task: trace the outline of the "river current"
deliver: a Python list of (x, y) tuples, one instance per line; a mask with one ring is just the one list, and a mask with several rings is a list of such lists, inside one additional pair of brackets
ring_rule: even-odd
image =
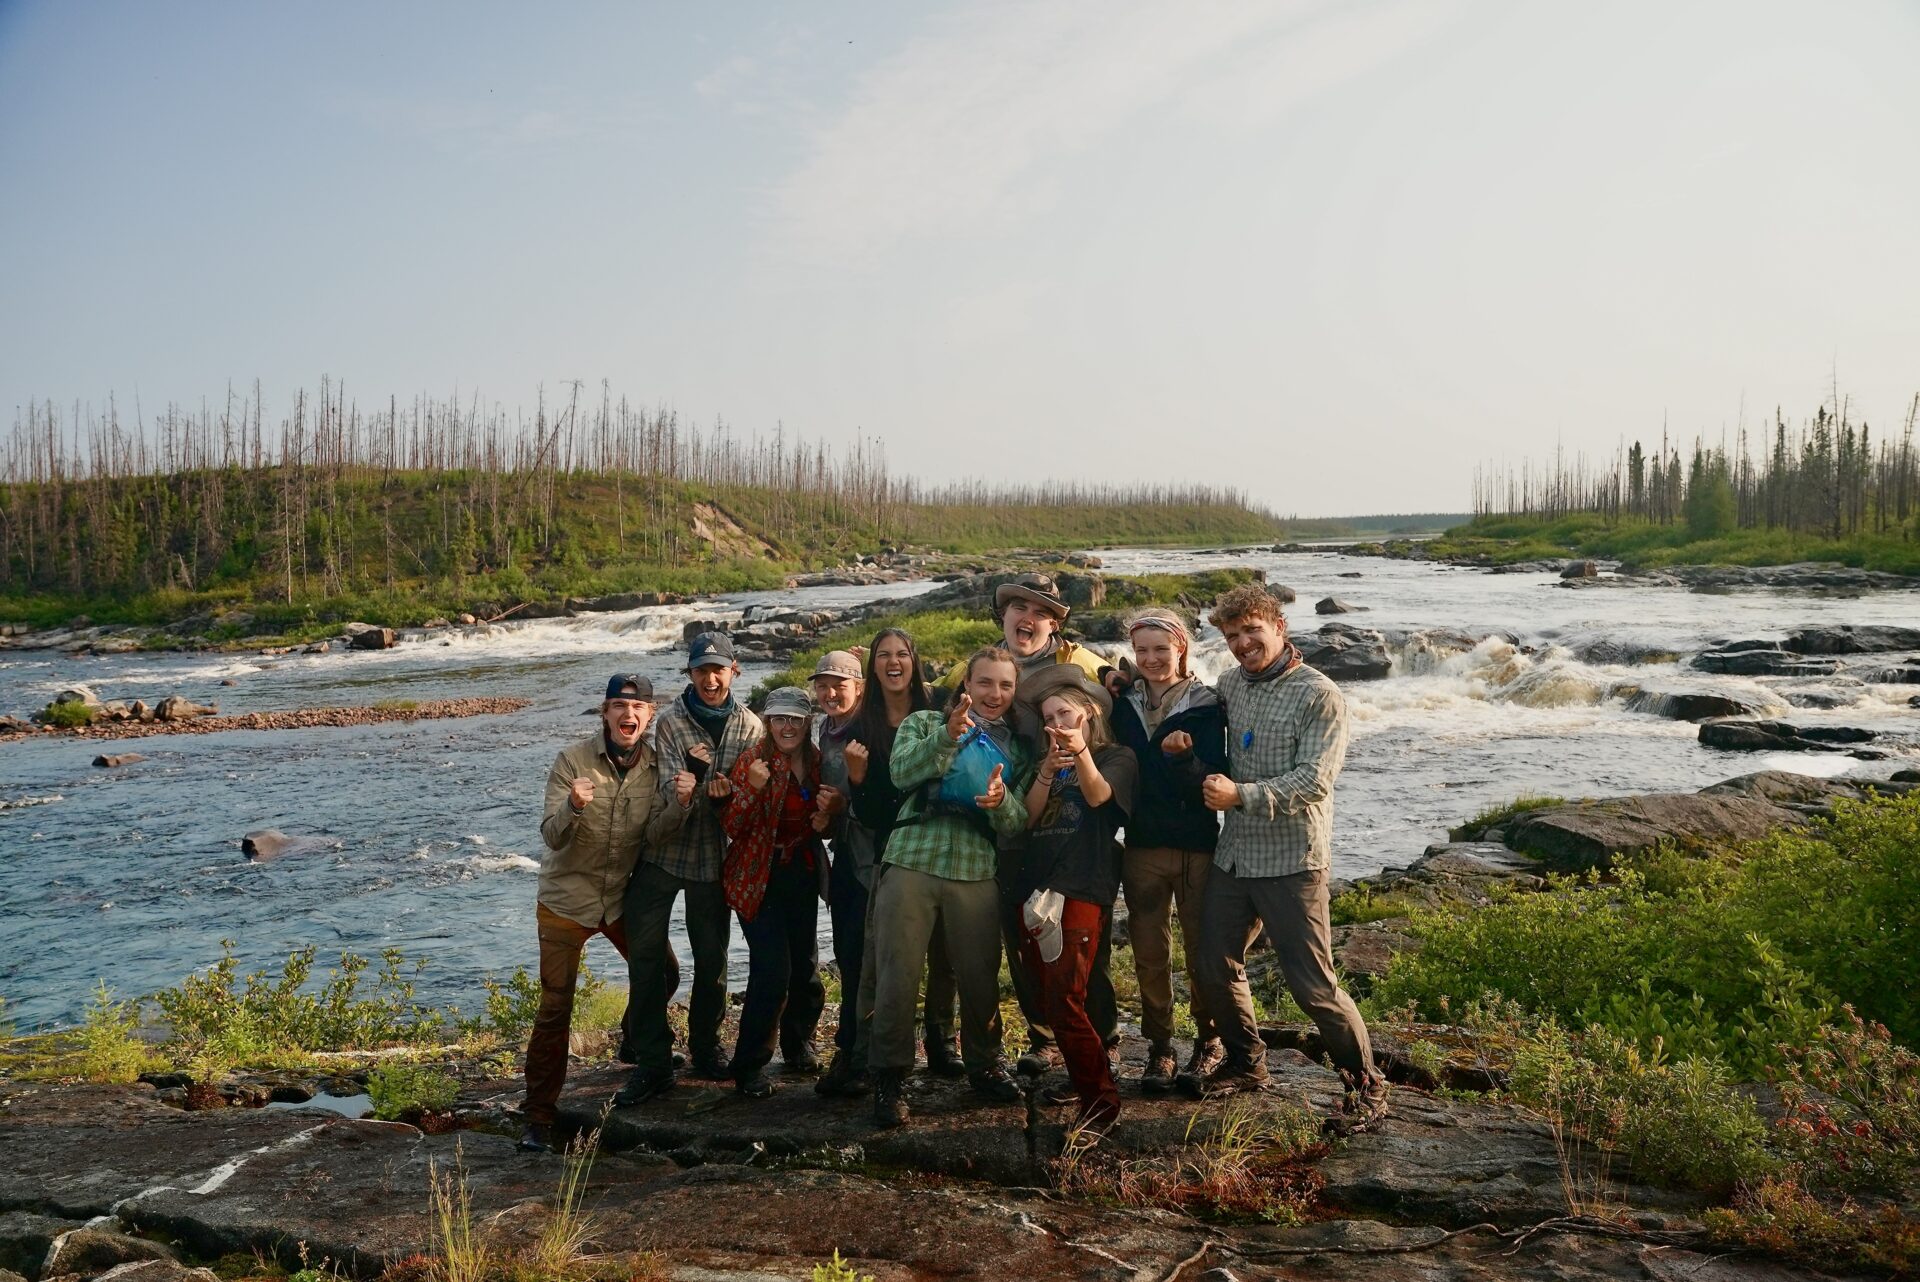
[[(930, 583), (730, 595), (688, 605), (497, 626), (490, 636), (432, 636), (382, 652), (77, 656), (0, 651), (0, 711), (24, 712), (77, 682), (105, 697), (154, 700), (176, 692), (232, 712), (488, 695), (520, 695), (533, 706), (514, 716), (293, 731), (147, 737), (121, 746), (149, 759), (118, 771), (90, 767), (100, 743), (53, 737), (0, 746), (0, 938), (0, 994), (21, 1030), (72, 1021), (99, 980), (122, 996), (148, 993), (210, 963), (230, 938), (245, 969), (271, 966), (302, 945), (372, 954), (389, 945), (432, 960), (419, 979), (423, 998), (477, 1006), (480, 976), (536, 965), (533, 919), (542, 789), (554, 753), (593, 728), (589, 714), (610, 672), (646, 672), (664, 696), (678, 691), (681, 629), (691, 618), (732, 618), (757, 605), (816, 607), (914, 595)], [(1920, 624), (1920, 594), (1899, 591), (1848, 596), (1765, 590), (1706, 593), (1655, 587), (1562, 589), (1556, 578), (1320, 553), (1118, 551), (1101, 553), (1112, 573), (1254, 564), (1299, 593), (1288, 615), (1300, 632), (1320, 626), (1311, 603), (1332, 594), (1367, 609), (1344, 620), (1365, 627), (1506, 632), (1467, 653), (1436, 657), (1416, 641), (1398, 649), (1391, 678), (1345, 686), (1355, 734), (1336, 793), (1335, 874), (1351, 878), (1410, 861), (1473, 812), (1523, 793), (1582, 796), (1695, 788), (1769, 767), (1880, 778), (1920, 758), (1920, 712), (1906, 706), (1915, 686), (1864, 684), (1853, 678), (1759, 679), (1702, 675), (1681, 663), (1598, 664), (1581, 659), (1600, 640), (1686, 656), (1725, 640), (1781, 637), (1798, 627), (1844, 623)], [(1634, 688), (1732, 693), (1803, 724), (1844, 724), (1879, 729), (1890, 760), (1860, 761), (1839, 754), (1728, 754), (1700, 746), (1695, 726), (1629, 710)], [(262, 827), (325, 838), (323, 846), (264, 865), (246, 861), (240, 837)], [(1202, 629), (1197, 666), (1210, 676), (1228, 660), (1216, 631)], [(1841, 701), (1829, 711), (1789, 706), (1786, 695), (1816, 689)], [(595, 940), (589, 961), (604, 974), (620, 970), (610, 946)], [(1859, 671), (1907, 656), (1894, 654), (1847, 662)], [(734, 931), (734, 981), (744, 976), (744, 947)]]

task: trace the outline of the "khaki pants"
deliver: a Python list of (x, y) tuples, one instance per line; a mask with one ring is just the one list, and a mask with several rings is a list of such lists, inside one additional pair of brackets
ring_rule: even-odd
[(1170, 971), (1172, 924), (1176, 904), (1186, 963), (1190, 1004), (1199, 1043), (1210, 1041), (1218, 1035), (1197, 979), (1194, 959), (1199, 948), (1201, 907), (1213, 855), (1162, 847), (1128, 847), (1123, 858), (1123, 881), (1136, 976), (1142, 1003), (1142, 1034), (1150, 1044), (1169, 1043), (1173, 1035), (1173, 993)]
[(1263, 878), (1241, 877), (1215, 867), (1208, 876), (1201, 922), (1202, 946), (1195, 961), (1203, 991), (1229, 1055), (1264, 1063), (1265, 1049), (1258, 1032), (1245, 971), (1245, 954), (1264, 921), (1284, 980), (1296, 1003), (1315, 1021), (1335, 1067), (1353, 1078), (1356, 1086), (1376, 1077), (1368, 1032), (1355, 1005), (1339, 986), (1332, 963), (1326, 870)]
[(915, 1061), (916, 1007), (931, 940), (937, 929), (945, 943), (959, 996), (962, 1055), (969, 1070), (978, 1071), (999, 1061), (1002, 1045), (998, 982), (1000, 957), (999, 894), (995, 881), (958, 882), (899, 866), (884, 865), (876, 873), (871, 929), (875, 956), (875, 992), (869, 1061), (872, 1070), (911, 1069)]

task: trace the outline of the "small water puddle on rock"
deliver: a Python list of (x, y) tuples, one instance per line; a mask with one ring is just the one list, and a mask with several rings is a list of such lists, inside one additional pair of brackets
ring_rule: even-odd
[(318, 1109), (335, 1112), (349, 1118), (359, 1119), (368, 1116), (373, 1108), (369, 1094), (363, 1093), (343, 1096), (322, 1092), (303, 1102), (270, 1102), (264, 1106), (271, 1110)]

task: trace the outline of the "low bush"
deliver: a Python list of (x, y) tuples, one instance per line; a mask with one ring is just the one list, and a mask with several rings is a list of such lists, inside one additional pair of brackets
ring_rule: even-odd
[(275, 1051), (332, 1051), (373, 1049), (435, 1042), (444, 1032), (444, 1018), (440, 1011), (416, 1001), (411, 977), (427, 964), (424, 958), (409, 964), (400, 950), (386, 950), (376, 971), (367, 958), (348, 952), (315, 988), (310, 986), (316, 950), (310, 946), (289, 955), (275, 979), (262, 969), (240, 978), (232, 941), (222, 941), (223, 958), (211, 967), (154, 996), (170, 1028), (169, 1047), (190, 1054), (219, 1043), (245, 1058)]
[(95, 718), (96, 709), (77, 701), (50, 703), (40, 716), (45, 724), (58, 728), (76, 728), (90, 725)]
[(1859, 1191), (1910, 1188), (1920, 1174), (1920, 1056), (1893, 1041), (1885, 1026), (1865, 1023), (1849, 1007), (1840, 1026), (1824, 1029), (1818, 1041), (1790, 1053), (1780, 1076), (1784, 1116), (1777, 1125), (1775, 1141), (1794, 1166), (1796, 1182), (1814, 1191)]
[(139, 1008), (137, 1001), (118, 1001), (102, 980), (97, 986), (77, 1037), (77, 1055), (75, 1066), (80, 1076), (91, 1082), (124, 1084), (136, 1080), (141, 1073), (156, 1065), (152, 1049), (138, 1036)]
[(459, 1083), (451, 1076), (423, 1065), (396, 1063), (375, 1068), (369, 1075), (368, 1094), (373, 1106), (373, 1115), (380, 1120), (414, 1120), (425, 1114), (448, 1112), (458, 1096)]

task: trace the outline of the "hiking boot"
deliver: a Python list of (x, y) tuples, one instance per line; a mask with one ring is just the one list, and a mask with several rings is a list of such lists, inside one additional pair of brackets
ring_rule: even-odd
[(1161, 1042), (1149, 1045), (1139, 1083), (1141, 1090), (1160, 1095), (1172, 1089), (1178, 1068), (1174, 1049), (1170, 1043)]
[(771, 1097), (775, 1092), (775, 1085), (762, 1068), (754, 1071), (751, 1076), (736, 1082), (735, 1087), (736, 1092), (743, 1097), (751, 1099), (763, 1099)]
[(825, 1074), (816, 1080), (814, 1087), (816, 1093), (824, 1097), (857, 1097), (866, 1095), (871, 1088), (867, 1073), (856, 1065), (851, 1055), (845, 1051), (836, 1051), (832, 1061)]
[(904, 1097), (906, 1070), (898, 1069), (873, 1070), (872, 1077), (874, 1082), (873, 1109), (875, 1125), (887, 1129), (899, 1128), (908, 1122), (910, 1112)]
[(792, 1051), (783, 1051), (783, 1064), (788, 1072), (803, 1075), (812, 1075), (820, 1073), (824, 1065), (811, 1041), (795, 1047)]
[(1223, 1043), (1217, 1037), (1203, 1041), (1196, 1040), (1191, 1055), (1183, 1072), (1202, 1079), (1219, 1066), (1225, 1057)]
[(732, 1075), (730, 1059), (717, 1048), (707, 1051), (693, 1053), (690, 1064), (690, 1074), (696, 1078), (717, 1081), (729, 1080)]
[(523, 1151), (532, 1152), (553, 1152), (550, 1123), (529, 1122), (523, 1131), (518, 1143), (518, 1148)]
[(1063, 1059), (1057, 1046), (1052, 1044), (1036, 1044), (1023, 1053), (1016, 1062), (1015, 1071), (1024, 1076), (1042, 1076), (1055, 1069), (1063, 1066)]
[(1041, 1088), (1037, 1095), (1042, 1104), (1050, 1106), (1060, 1106), (1079, 1103), (1079, 1095), (1070, 1083), (1062, 1083)]
[(1000, 1102), (1016, 1102), (1023, 1099), (1021, 1089), (1003, 1063), (996, 1061), (987, 1067), (968, 1073), (969, 1084), (975, 1092), (987, 1098)]
[(939, 1076), (953, 1078), (966, 1075), (967, 1071), (964, 1060), (950, 1040), (930, 1040), (925, 1043), (926, 1060), (929, 1071)]
[(612, 1102), (614, 1107), (631, 1107), (645, 1102), (672, 1089), (675, 1083), (675, 1073), (670, 1069), (652, 1069), (638, 1068), (631, 1073), (628, 1080), (615, 1094)]
[(1236, 1093), (1260, 1090), (1268, 1084), (1269, 1076), (1265, 1063), (1228, 1055), (1210, 1072), (1204, 1075), (1182, 1073), (1178, 1082), (1184, 1092), (1194, 1099), (1212, 1099)]
[(1388, 1116), (1390, 1085), (1383, 1076), (1375, 1074), (1357, 1089), (1349, 1089), (1345, 1092), (1340, 1113), (1327, 1119), (1323, 1127), (1323, 1132), (1332, 1137), (1343, 1137), (1361, 1133), (1372, 1129)]

